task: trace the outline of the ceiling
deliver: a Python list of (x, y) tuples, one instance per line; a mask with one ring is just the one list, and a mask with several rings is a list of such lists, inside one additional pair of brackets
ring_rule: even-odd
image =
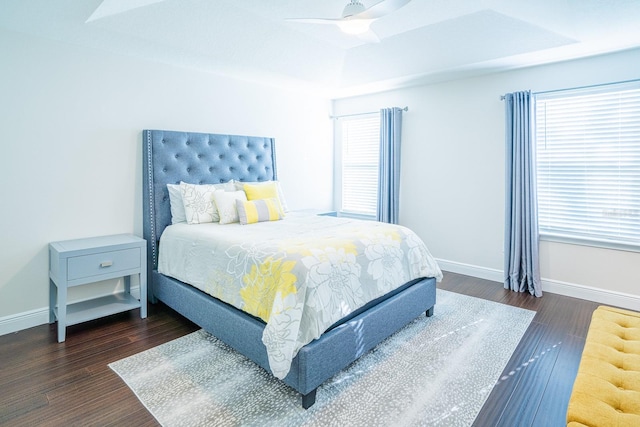
[[(415, 84), (426, 83), (640, 47), (640, 0), (413, 0), (400, 9), (373, 22), (371, 28), (380, 39), (380, 43), (369, 43), (340, 31), (337, 26), (289, 22), (286, 18), (339, 17), (348, 0), (0, 0), (0, 28), (39, 36), (55, 40), (268, 84), (314, 91), (330, 98), (361, 94)], [(379, 0), (362, 0), (367, 7)]]

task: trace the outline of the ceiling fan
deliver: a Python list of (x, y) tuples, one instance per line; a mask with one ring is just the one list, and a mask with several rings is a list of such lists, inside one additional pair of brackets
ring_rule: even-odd
[(373, 42), (379, 42), (378, 38), (370, 28), (372, 22), (404, 6), (412, 0), (384, 0), (379, 2), (368, 8), (359, 0), (351, 0), (344, 8), (340, 18), (293, 18), (287, 20), (293, 22), (319, 24), (328, 24), (337, 25), (344, 33), (355, 35), (366, 41)]

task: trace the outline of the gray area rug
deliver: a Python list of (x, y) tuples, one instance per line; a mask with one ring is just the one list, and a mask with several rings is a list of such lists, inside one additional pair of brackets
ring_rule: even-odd
[(301, 406), (300, 395), (253, 363), (202, 330), (108, 365), (128, 384), (144, 405), (163, 426), (357, 426), (470, 426), (477, 415), (534, 316), (535, 312), (441, 290), (438, 290), (434, 316), (418, 318), (320, 387), (315, 405), (305, 411)]

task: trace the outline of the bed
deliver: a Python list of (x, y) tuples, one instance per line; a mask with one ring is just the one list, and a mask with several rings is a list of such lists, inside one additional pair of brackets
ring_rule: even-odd
[[(160, 243), (166, 229), (165, 242), (179, 228), (172, 224), (171, 204), (167, 184), (175, 185), (183, 182), (197, 185), (235, 182), (264, 182), (277, 181), (275, 142), (272, 138), (157, 130), (144, 130), (143, 135), (143, 233), (148, 245), (148, 297), (151, 302), (161, 301), (198, 325), (281, 380), (301, 394), (303, 407), (308, 408), (315, 403), (317, 387), (389, 336), (422, 314), (432, 316), (435, 304), (436, 282), (441, 276), (437, 264), (431, 277), (417, 277), (373, 299), (330, 325), (322, 334), (294, 351), (285, 371), (279, 371), (272, 366), (274, 358), (263, 338), (271, 323), (256, 315), (249, 314), (230, 303), (224, 302), (193, 285), (159, 272)], [(236, 224), (236, 230), (258, 231), (253, 225), (242, 226)], [(196, 227), (183, 227), (193, 233)], [(217, 228), (212, 224), (204, 224), (210, 229)], [(165, 260), (174, 256), (164, 254)]]

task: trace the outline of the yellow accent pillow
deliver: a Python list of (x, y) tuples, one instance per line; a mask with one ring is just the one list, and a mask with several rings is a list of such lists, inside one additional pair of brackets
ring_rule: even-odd
[(281, 207), (277, 198), (268, 198), (249, 201), (236, 200), (236, 204), (239, 220), (242, 225), (266, 221), (276, 221), (282, 219)]
[(247, 200), (253, 200), (271, 198), (278, 198), (278, 194), (277, 187), (275, 182), (269, 182), (264, 184), (244, 184), (243, 188), (247, 196)]
[(284, 210), (279, 199), (277, 183), (274, 181), (261, 184), (244, 184), (243, 188), (246, 194), (248, 201), (264, 199), (274, 199), (277, 201), (277, 205), (280, 211), (281, 216), (284, 217)]

